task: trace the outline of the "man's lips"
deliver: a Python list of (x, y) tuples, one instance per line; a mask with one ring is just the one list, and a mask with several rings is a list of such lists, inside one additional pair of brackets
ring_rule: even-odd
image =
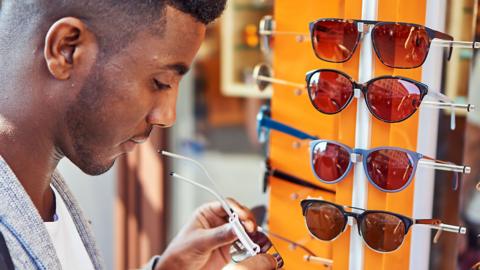
[(139, 144), (141, 144), (147, 141), (148, 137), (135, 137), (125, 141), (122, 145), (123, 151), (125, 152), (129, 152), (133, 151), (135, 147)]
[(147, 141), (148, 139), (148, 137), (133, 137), (135, 138), (131, 138), (130, 141), (135, 142), (133, 143), (141, 144)]

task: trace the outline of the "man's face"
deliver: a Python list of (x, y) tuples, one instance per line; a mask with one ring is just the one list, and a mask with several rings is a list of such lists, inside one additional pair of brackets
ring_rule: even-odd
[(205, 32), (205, 26), (190, 16), (167, 6), (165, 27), (162, 37), (147, 29), (138, 34), (128, 46), (105, 61), (100, 60), (92, 69), (75, 102), (68, 110), (66, 116), (69, 140), (66, 149), (61, 149), (68, 158), (87, 174), (96, 175), (103, 173), (112, 167), (116, 158), (123, 153), (130, 151), (138, 144), (146, 140), (154, 126), (169, 127), (175, 122), (176, 114), (176, 102), (180, 80), (191, 64), (203, 40)]

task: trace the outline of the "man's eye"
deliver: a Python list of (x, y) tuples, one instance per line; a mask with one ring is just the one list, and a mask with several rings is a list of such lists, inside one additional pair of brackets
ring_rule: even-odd
[(157, 90), (167, 90), (171, 88), (170, 85), (166, 84), (165, 84), (161, 82), (156, 79), (152, 80), (154, 81), (154, 85)]

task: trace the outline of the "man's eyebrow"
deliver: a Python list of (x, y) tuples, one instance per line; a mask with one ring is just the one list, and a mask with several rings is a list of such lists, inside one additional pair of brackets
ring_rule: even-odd
[(167, 65), (166, 64), (166, 68), (169, 69), (176, 71), (178, 75), (182, 76), (188, 72), (189, 70), (189, 66), (183, 63), (176, 63)]

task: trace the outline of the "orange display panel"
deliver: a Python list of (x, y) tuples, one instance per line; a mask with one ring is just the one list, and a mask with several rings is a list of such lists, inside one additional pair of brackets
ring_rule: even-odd
[[(295, 90), (288, 86), (275, 85), (271, 105), (271, 114), (272, 118), (322, 138), (338, 141), (350, 146), (354, 146), (355, 136), (356, 101), (352, 102), (348, 108), (336, 115), (325, 115), (319, 112), (311, 105), (306, 90), (300, 95), (296, 95)], [(293, 36), (275, 36), (273, 64), (275, 77), (299, 83), (305, 82), (305, 73), (310, 70), (321, 68), (334, 68), (344, 71), (356, 80), (358, 75), (358, 52), (348, 62), (341, 64), (327, 63), (316, 58), (310, 42), (299, 43)], [(274, 10), (274, 17), (277, 31), (289, 31), (300, 32), (309, 34), (308, 23), (322, 17), (355, 18), (361, 18), (361, 0), (303, 1), (276, 0)], [(308, 142), (300, 142), (296, 139), (278, 132), (272, 132), (270, 137), (269, 154), (272, 167), (277, 168), (331, 189), (335, 189), (337, 193), (331, 200), (341, 204), (351, 205), (352, 187), (352, 174), (339, 184), (333, 185), (324, 185), (314, 178), (310, 168), (308, 150)], [(299, 201), (288, 201), (289, 187), (273, 181), (271, 188), (269, 211), (269, 227), (273, 232), (282, 233), (286, 236), (293, 235), (297, 233), (305, 234), (307, 230), (301, 214)], [(334, 241), (327, 243), (316, 240), (308, 241), (307, 246), (334, 260), (333, 269), (348, 269), (350, 229), (347, 227), (347, 231)], [(322, 269), (322, 266), (304, 262), (302, 257), (297, 252), (289, 250), (288, 245), (279, 244), (278, 249), (285, 258), (287, 269)], [(301, 219), (287, 218), (286, 213), (292, 213), (293, 217)], [(283, 193), (287, 198), (278, 196)]]
[[(268, 219), (269, 229), (273, 232), (301, 243), (322, 256), (333, 260), (333, 270), (349, 270), (350, 227), (333, 242), (322, 242), (310, 238), (301, 212), (300, 200), (307, 196), (318, 197), (344, 205), (351, 205), (353, 189), (353, 171), (340, 183), (333, 185), (322, 184), (312, 175), (309, 158), (308, 141), (302, 141), (272, 130), (269, 145), (269, 157), (272, 167), (336, 191), (336, 195), (324, 194), (271, 178), (270, 183), (270, 197)], [(327, 115), (318, 112), (311, 104), (305, 90), (299, 95), (291, 86), (273, 85), (274, 90), (271, 102), (271, 118), (321, 138), (340, 142), (355, 148), (355, 136), (357, 103), (355, 99), (341, 114)], [(292, 35), (274, 36), (273, 61), (274, 77), (298, 83), (305, 83), (305, 73), (310, 70), (321, 68), (330, 68), (343, 71), (358, 81), (359, 56), (361, 44), (357, 49), (351, 60), (339, 64), (325, 62), (316, 58), (310, 42), (298, 42)], [(337, 0), (325, 1), (303, 0), (276, 0), (273, 17), (276, 23), (276, 31), (283, 31), (309, 33), (308, 23), (319, 18), (337, 18), (362, 19), (362, 0)], [(398, 124), (387, 124), (372, 117), (371, 138), (371, 147), (384, 146), (394, 146), (416, 150), (418, 123), (418, 113), (406, 121)], [(378, 0), (378, 20), (400, 21), (424, 24), (426, 6), (425, 1), (403, 0)], [(367, 209), (387, 210), (411, 216), (413, 207), (413, 182), (408, 188), (398, 193), (384, 193), (368, 185), (368, 193)], [(409, 269), (410, 233), (399, 251), (387, 254), (382, 254), (365, 247), (364, 269)], [(277, 248), (284, 258), (286, 269), (322, 269), (322, 265), (317, 265), (303, 261), (303, 251), (284, 242), (273, 239)], [(421, 81), (421, 68), (406, 70), (392, 69), (383, 65), (372, 50), (375, 68), (374, 76), (385, 75), (400, 75)], [(353, 233), (358, 233), (355, 226)]]
[[(318, 191), (303, 187), (276, 179), (272, 177), (270, 180), (271, 187), (270, 194), (270, 206), (275, 205), (274, 214), (269, 215), (268, 223), (272, 232), (305, 246), (317, 256), (323, 258), (331, 258), (332, 250), (329, 243), (319, 241), (315, 239), (309, 234), (304, 221), (301, 210), (300, 201), (310, 196), (327, 200), (332, 200), (335, 198), (333, 194), (323, 191)], [(274, 237), (270, 236), (275, 246), (285, 260), (285, 270), (306, 269), (318, 269), (323, 267), (321, 264), (305, 261), (304, 256), (309, 254), (300, 248)], [(271, 226), (274, 224), (289, 224), (289, 226)], [(278, 209), (282, 209), (281, 214), (277, 212)]]

